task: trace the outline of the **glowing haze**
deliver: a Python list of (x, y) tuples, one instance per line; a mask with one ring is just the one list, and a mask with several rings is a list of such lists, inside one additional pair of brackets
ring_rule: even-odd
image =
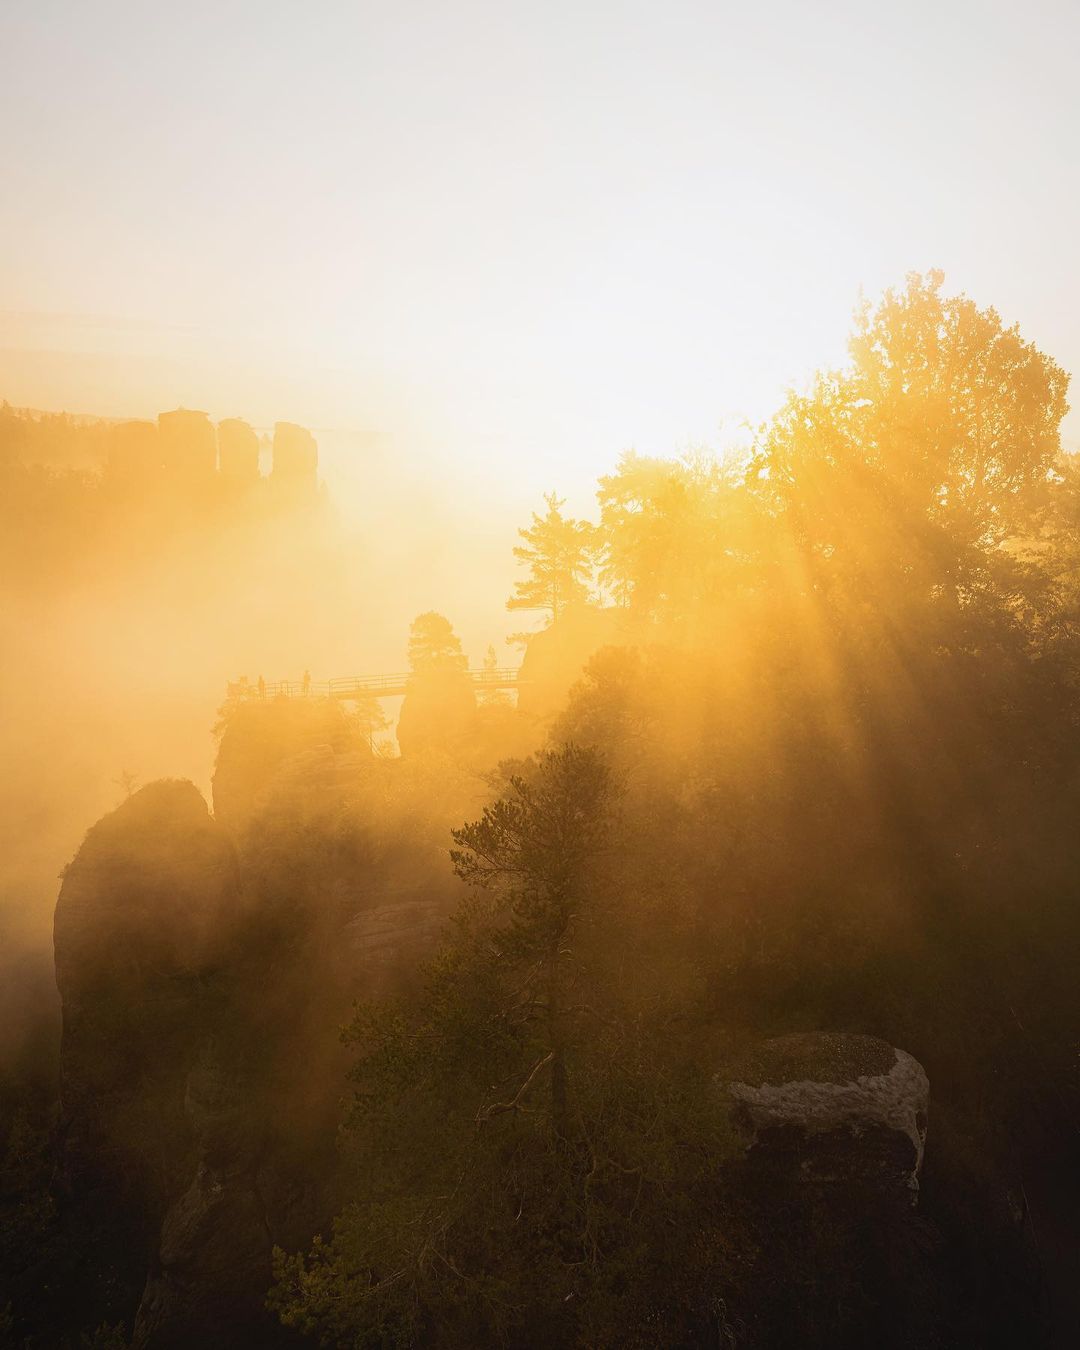
[[(16, 404), (140, 416), (180, 403), (264, 423), (286, 416), (321, 429), (355, 429), (438, 472), (440, 465), (522, 500), (556, 485), (580, 504), (622, 448), (673, 452), (693, 442), (717, 443), (774, 408), (784, 386), (839, 357), (859, 287), (874, 295), (912, 268), (943, 267), (951, 288), (988, 298), (1069, 369), (1080, 365), (1074, 251), (1080, 102), (1073, 64), (1080, 36), (1080, 7), (1068, 1), (880, 4), (852, 3), (520, 3), (490, 0), (299, 5), (195, 0), (182, 6), (41, 1), (4, 6), (0, 118), (10, 133), (0, 208), (3, 395)], [(324, 443), (323, 471), (347, 500), (366, 439), (336, 453)]]

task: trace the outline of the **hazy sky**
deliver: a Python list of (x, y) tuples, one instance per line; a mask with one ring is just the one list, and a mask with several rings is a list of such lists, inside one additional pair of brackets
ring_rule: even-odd
[(0, 228), (0, 395), (16, 403), (138, 415), (181, 403), (212, 412), (371, 430), (399, 451), (492, 474), (523, 492), (558, 484), (576, 498), (623, 448), (675, 451), (766, 415), (789, 383), (838, 358), (860, 285), (873, 294), (914, 268), (944, 267), (950, 285), (997, 307), (1067, 366), (1080, 372), (1077, 217), (1080, 200), (1080, 0), (950, 0), (892, 5), (862, 0), (631, 3), (495, 0), (124, 3), (0, 0), (0, 123), (5, 129)]

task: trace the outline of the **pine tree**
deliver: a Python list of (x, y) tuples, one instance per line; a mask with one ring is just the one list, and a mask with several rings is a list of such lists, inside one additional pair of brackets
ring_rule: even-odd
[(464, 671), (467, 667), (467, 659), (462, 650), (461, 641), (454, 632), (450, 621), (437, 612), (429, 611), (418, 616), (411, 625), (408, 643), (408, 657), (411, 671), (416, 675), (436, 671)]
[(556, 622), (571, 604), (586, 602), (593, 574), (596, 545), (596, 528), (588, 522), (564, 517), (561, 511), (566, 502), (552, 493), (543, 497), (548, 509), (544, 516), (533, 513), (531, 526), (518, 531), (523, 543), (512, 550), (518, 561), (529, 569), (528, 577), (515, 583), (515, 594), (506, 602), (509, 610), (543, 610), (548, 612), (551, 622)]

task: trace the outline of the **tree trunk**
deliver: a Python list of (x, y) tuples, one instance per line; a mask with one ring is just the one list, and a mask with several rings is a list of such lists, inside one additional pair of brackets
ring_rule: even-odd
[(564, 1144), (569, 1136), (569, 1100), (562, 1007), (561, 973), (557, 941), (550, 957), (550, 973), (548, 987), (548, 1028), (550, 1049), (552, 1053), (551, 1084), (551, 1110), (553, 1131), (557, 1144)]

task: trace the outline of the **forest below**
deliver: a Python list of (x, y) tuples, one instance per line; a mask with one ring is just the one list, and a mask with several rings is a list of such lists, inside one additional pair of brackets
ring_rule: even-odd
[[(576, 518), (553, 492), (523, 526), (504, 568), (509, 610), (528, 616), (515, 692), (483, 688), (452, 614), (388, 612), (407, 643), (408, 684), (394, 729), (377, 698), (326, 698), (317, 681), (272, 698), (250, 683), (207, 718), (189, 690), (236, 673), (255, 634), (288, 670), (335, 659), (352, 620), (332, 507), (305, 466), (302, 492), (266, 480), (134, 483), (108, 466), (109, 427), (0, 414), (0, 489), (12, 747), (2, 790), (10, 931), (76, 815), (85, 837), (61, 875), (51, 951), (14, 937), (0, 971), (9, 1026), (0, 1042), (0, 1348), (148, 1347), (705, 1347), (953, 1350), (1076, 1345), (1080, 1327), (1080, 469), (1060, 445), (1069, 376), (1018, 329), (928, 273), (856, 312), (846, 364), (798, 391), (739, 450), (658, 459), (627, 452), (597, 486), (595, 519)], [(124, 775), (109, 803), (87, 786), (87, 756), (113, 764), (155, 734), (163, 767), (144, 787)], [(49, 720), (39, 672), (76, 676), (96, 643), (113, 649), (90, 698)], [(185, 654), (166, 699), (139, 704), (149, 669), (116, 654), (174, 642)], [(40, 626), (70, 592), (96, 621)], [(21, 811), (30, 782), (65, 820)], [(54, 963), (61, 1017), (41, 988)], [(48, 834), (43, 865), (18, 864)], [(492, 645), (484, 665), (519, 663)]]

